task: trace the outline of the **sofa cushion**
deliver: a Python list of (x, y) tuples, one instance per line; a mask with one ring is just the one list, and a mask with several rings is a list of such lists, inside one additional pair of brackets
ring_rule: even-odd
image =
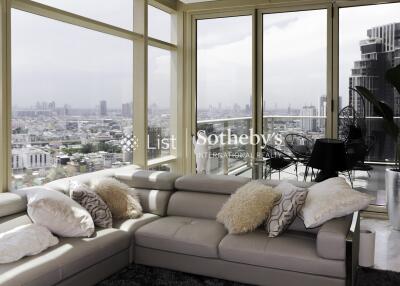
[(130, 242), (130, 237), (123, 231), (112, 229), (101, 229), (96, 232), (96, 236), (92, 238), (68, 238), (60, 240), (60, 244), (47, 250), (36, 256), (24, 258), (16, 262), (8, 264), (0, 265), (0, 285), (36, 285), (40, 286), (53, 285), (109, 257), (129, 248)]
[(175, 182), (175, 187), (177, 190), (186, 191), (201, 192), (221, 194), (225, 194), (229, 195), (235, 192), (239, 188), (251, 180), (248, 178), (236, 176), (218, 175), (188, 175), (178, 178)]
[(218, 258), (218, 246), (223, 237), (227, 234), (223, 225), (213, 220), (171, 216), (159, 219), (142, 227), (135, 232), (135, 240), (137, 245), (149, 248), (203, 257)]
[(175, 216), (192, 217), (215, 220), (218, 213), (221, 209), (225, 202), (229, 199), (229, 195), (196, 192), (178, 191), (173, 193), (169, 201), (168, 208), (168, 212), (167, 212), (169, 216)]
[(343, 217), (331, 220), (325, 223), (320, 229), (317, 236), (317, 251), (319, 256), (328, 259), (344, 260), (346, 256), (346, 238), (349, 231), (352, 220), (352, 216)]
[(21, 212), (27, 209), (26, 208), (27, 203), (26, 198), (25, 198), (20, 195), (13, 193), (7, 192), (5, 193), (0, 193), (0, 217), (2, 217)]
[(164, 190), (173, 190), (175, 181), (179, 176), (179, 175), (173, 173), (162, 171), (136, 170), (123, 169), (115, 171), (115, 178), (123, 182), (129, 186), (133, 188), (147, 189)]
[(273, 238), (269, 238), (264, 231), (259, 230), (251, 233), (240, 235), (227, 235), (221, 242), (219, 248), (220, 258), (227, 261), (242, 263), (252, 265), (298, 272), (335, 277), (341, 278), (345, 278), (345, 261), (323, 259), (317, 255), (315, 236), (305, 233), (292, 232), (288, 231), (279, 237)]

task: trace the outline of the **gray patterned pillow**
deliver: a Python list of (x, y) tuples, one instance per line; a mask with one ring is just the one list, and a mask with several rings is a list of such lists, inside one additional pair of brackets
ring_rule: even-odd
[(269, 237), (275, 237), (284, 232), (295, 219), (298, 214), (305, 203), (307, 195), (307, 189), (299, 188), (287, 182), (283, 182), (273, 189), (282, 194), (280, 200), (275, 203), (270, 214), (266, 220), (265, 227)]
[(77, 202), (89, 212), (93, 220), (95, 225), (104, 228), (112, 228), (112, 214), (109, 208), (106, 203), (102, 200), (100, 196), (98, 195), (87, 186), (83, 184), (76, 182), (70, 182), (70, 194), (71, 198)]

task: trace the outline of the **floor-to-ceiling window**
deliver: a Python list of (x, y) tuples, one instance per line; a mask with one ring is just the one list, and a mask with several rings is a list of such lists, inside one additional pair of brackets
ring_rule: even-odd
[(387, 166), (379, 164), (393, 162), (395, 158), (395, 145), (390, 136), (385, 133), (383, 121), (375, 114), (371, 104), (354, 91), (355, 86), (362, 86), (369, 89), (376, 97), (385, 102), (392, 108), (397, 121), (400, 115), (400, 96), (396, 91), (385, 79), (385, 74), (387, 70), (400, 64), (400, 3), (387, 4), (353, 7), (344, 7), (339, 9), (339, 95), (342, 100), (342, 108), (339, 112), (338, 127), (339, 138), (346, 140), (350, 135), (349, 125), (357, 127), (361, 131), (364, 148), (357, 148), (361, 151), (360, 156), (367, 162), (359, 166), (358, 170), (354, 173), (355, 187), (366, 189), (377, 198), (376, 204), (386, 205), (386, 196), (384, 191), (385, 173)]
[(231, 17), (197, 20), (197, 131), (204, 130), (209, 138), (209, 151), (207, 173), (227, 173), (231, 170), (247, 164), (251, 156), (251, 149), (244, 139), (239, 142), (240, 136), (249, 135), (252, 124), (252, 108), (253, 104), (252, 89), (252, 16), (237, 16)]
[(327, 9), (319, 10), (264, 14), (263, 19), (263, 125), (264, 133), (268, 139), (268, 144), (279, 149), (291, 153), (287, 149), (286, 136), (294, 134), (298, 140), (314, 139), (325, 136), (326, 127), (327, 105)]
[[(119, 0), (110, 5), (109, 1), (39, 1), (12, 1), (2, 8), (10, 19), (10, 30), (4, 29), (2, 40), (10, 47), (11, 65), (4, 64), (12, 73), (3, 74), (3, 78), (10, 81), (10, 92), (2, 93), (2, 111), (10, 110), (9, 135), (10, 148), (8, 152), (1, 150), (5, 158), (9, 152), (10, 188), (16, 188), (42, 184), (58, 179), (100, 170), (125, 166), (134, 163), (146, 168), (169, 169), (169, 165), (176, 163), (177, 78), (176, 74), (177, 54), (176, 19), (173, 8), (154, 1), (148, 6), (146, 1)], [(2, 181), (8, 181), (8, 176), (2, 172)], [(148, 156), (136, 157), (137, 151)], [(11, 35), (10, 44), (6, 35)]]
[[(371, 161), (389, 162), (394, 161), (395, 155), (394, 145), (390, 136), (386, 135), (381, 120), (377, 118), (371, 105), (350, 88), (358, 86), (363, 86), (371, 90), (375, 96), (389, 104), (393, 108), (395, 117), (400, 116), (400, 95), (385, 81), (385, 74), (388, 69), (400, 64), (400, 3), (392, 4), (377, 5), (345, 8), (341, 8), (339, 17), (340, 23), (340, 29), (339, 33), (340, 39), (340, 88), (339, 92), (343, 103), (343, 107), (351, 107), (354, 115), (369, 139), (370, 149), (366, 160)], [(339, 136), (346, 136), (346, 130), (340, 126), (340, 122), (345, 123), (349, 114), (345, 109), (339, 117)]]
[[(176, 73), (176, 51), (161, 47), (149, 46), (148, 49), (148, 149), (147, 154), (148, 160), (158, 159), (176, 153), (177, 144), (176, 139), (176, 130), (173, 118), (174, 114), (172, 114), (175, 109), (173, 107), (177, 92), (175, 86), (172, 82)], [(158, 8), (149, 5), (148, 8), (149, 37), (168, 43), (176, 43), (176, 32), (173, 28), (173, 19), (172, 15)]]
[(117, 164), (130, 164), (133, 157), (125, 155), (120, 142), (125, 135), (132, 133), (132, 94), (133, 82), (132, 41), (89, 30), (17, 10), (12, 10), (12, 161), (13, 183), (15, 188), (45, 183), (56, 179), (113, 167)]

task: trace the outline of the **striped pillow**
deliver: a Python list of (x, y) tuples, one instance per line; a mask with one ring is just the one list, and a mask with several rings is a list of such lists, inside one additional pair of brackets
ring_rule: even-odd
[(305, 203), (307, 195), (307, 189), (299, 188), (287, 182), (283, 182), (273, 189), (273, 190), (282, 194), (278, 202), (277, 200), (274, 205), (267, 219), (265, 224), (265, 228), (268, 233), (268, 237), (275, 237), (279, 235), (286, 230), (289, 226), (295, 219), (298, 214)]
[(106, 203), (102, 200), (100, 196), (98, 195), (87, 186), (78, 182), (70, 182), (70, 195), (72, 199), (78, 203), (88, 211), (92, 217), (95, 225), (99, 227), (106, 228), (112, 228), (112, 214), (109, 208)]

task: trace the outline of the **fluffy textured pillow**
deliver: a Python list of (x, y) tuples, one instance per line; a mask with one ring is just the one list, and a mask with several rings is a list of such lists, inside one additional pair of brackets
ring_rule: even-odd
[(304, 223), (307, 228), (312, 228), (317, 227), (329, 220), (348, 215), (354, 212), (365, 208), (370, 204), (373, 199), (371, 196), (355, 191), (348, 185), (344, 178), (335, 177), (314, 185), (310, 187), (305, 204), (300, 212), (299, 216), (304, 220)]
[(10, 263), (18, 260), (26, 256), (30, 256), (38, 254), (46, 249), (59, 243), (59, 240), (54, 236), (51, 233), (47, 228), (36, 224), (29, 224), (20, 226), (6, 232), (0, 234), (0, 263)]
[(32, 221), (43, 226), (48, 228), (54, 234), (64, 237), (90, 237), (94, 232), (94, 225), (93, 220), (88, 211), (81, 206), (69, 197), (62, 193), (45, 187), (33, 187), (25, 189), (27, 196), (28, 203), (27, 206), (27, 212)]
[(113, 218), (117, 219), (134, 218), (139, 218), (142, 214), (142, 208), (140, 204), (139, 199), (134, 195), (128, 193), (129, 187), (115, 179), (111, 178), (106, 178), (93, 182), (92, 186), (97, 194), (99, 195), (108, 206), (110, 208)]
[(104, 228), (112, 228), (112, 215), (110, 210), (106, 203), (102, 200), (100, 196), (98, 195), (87, 186), (78, 182), (72, 181), (70, 185), (70, 195), (73, 200), (77, 202), (87, 210), (90, 214), (93, 220), (95, 225)]
[(217, 215), (217, 221), (224, 224), (230, 233), (233, 234), (243, 233), (255, 230), (263, 222), (270, 212), (275, 201), (279, 199), (280, 194), (272, 189), (272, 187), (264, 185), (256, 181), (252, 181), (243, 186), (236, 191), (223, 206), (219, 213)]
[(265, 226), (267, 232), (269, 237), (275, 237), (284, 232), (287, 228), (295, 219), (297, 215), (305, 203), (307, 195), (307, 190), (303, 188), (299, 188), (287, 182), (283, 182), (273, 189), (282, 194), (279, 201), (275, 202), (271, 212), (266, 221)]

